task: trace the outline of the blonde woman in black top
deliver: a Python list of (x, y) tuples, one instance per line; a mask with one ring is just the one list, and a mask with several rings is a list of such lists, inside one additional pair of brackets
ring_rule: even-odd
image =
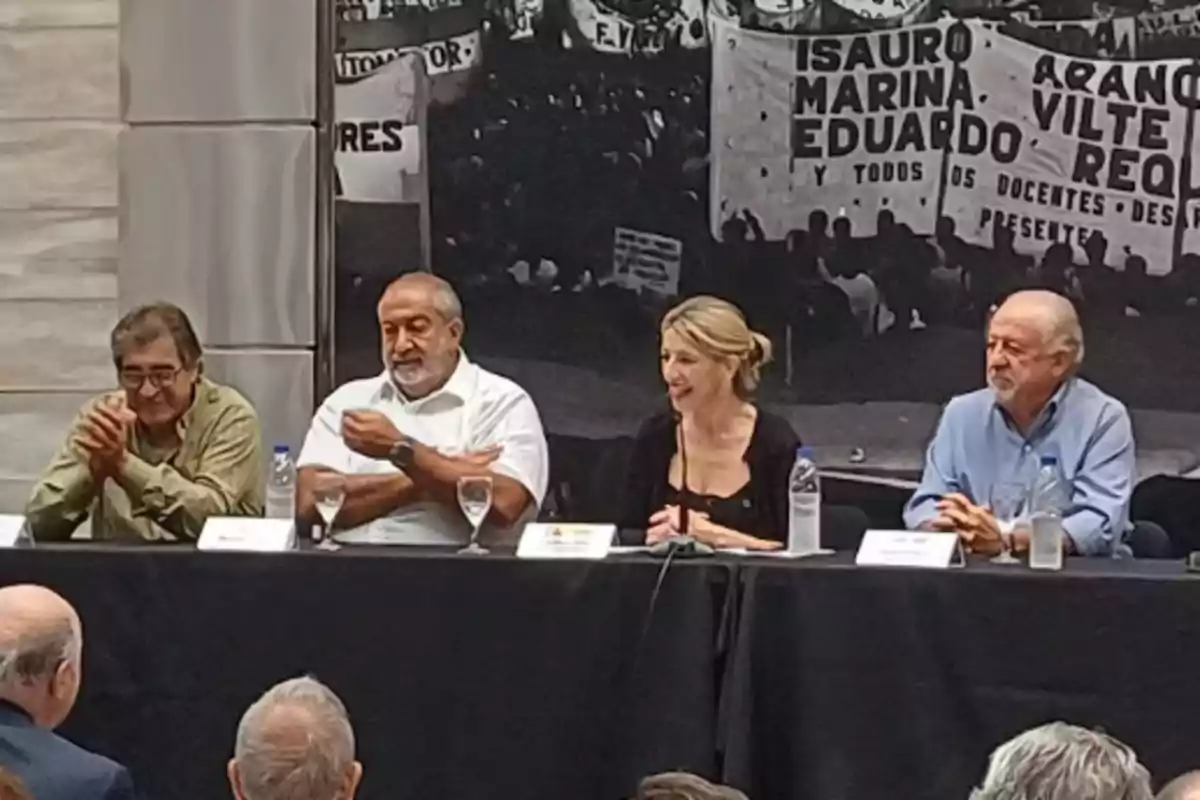
[(762, 367), (771, 360), (771, 341), (750, 329), (739, 309), (725, 300), (699, 295), (668, 311), (661, 326), (661, 368), (671, 407), (647, 420), (637, 432), (620, 522), (622, 528), (646, 530), (646, 543), (651, 545), (684, 533), (715, 548), (778, 549), (786, 538), (788, 514), (787, 481), (800, 441), (787, 421), (757, 407), (753, 402)]

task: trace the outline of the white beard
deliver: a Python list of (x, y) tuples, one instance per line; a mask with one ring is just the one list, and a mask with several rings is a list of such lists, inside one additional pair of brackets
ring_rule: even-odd
[(999, 382), (989, 377), (987, 382), (989, 386), (995, 393), (1002, 405), (1011, 402), (1015, 397), (1017, 387), (1009, 381)]
[(396, 384), (402, 389), (425, 382), (431, 377), (431, 372), (422, 364), (410, 366), (402, 365), (394, 366), (388, 365), (389, 373)]

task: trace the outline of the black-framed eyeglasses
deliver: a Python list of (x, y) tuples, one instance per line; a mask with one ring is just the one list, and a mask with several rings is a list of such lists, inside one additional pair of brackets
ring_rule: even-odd
[(119, 382), (122, 388), (131, 391), (139, 391), (145, 382), (149, 382), (153, 388), (160, 389), (174, 382), (177, 376), (183, 371), (183, 367), (175, 368), (158, 368), (152, 369), (147, 372), (129, 371), (123, 370), (119, 372)]

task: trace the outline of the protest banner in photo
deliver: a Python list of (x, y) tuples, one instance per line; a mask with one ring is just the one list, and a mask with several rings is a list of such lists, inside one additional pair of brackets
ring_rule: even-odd
[(424, 197), (423, 170), (423, 144), (420, 126), (420, 83), (423, 78), (423, 59), (420, 50), (399, 50), (370, 60), (350, 54), (337, 54), (336, 61), (338, 70), (335, 91), (335, 162), (339, 199), (360, 202), (420, 203)]
[(339, 0), (338, 47), (335, 56), (340, 74), (350, 71), (359, 72), (390, 61), (399, 52), (419, 48), (425, 60), (425, 74), (429, 77), (428, 100), (432, 105), (453, 103), (464, 95), (483, 60), (482, 30), (484, 17), (483, 0), (354, 0)]
[(930, 26), (845, 37), (791, 37), (722, 29), (725, 41), (714, 50), (714, 165), (713, 230), (744, 209), (758, 216), (769, 238), (781, 238), (791, 228), (804, 228), (807, 214), (816, 209), (850, 218), (855, 236), (871, 235), (878, 212), (887, 209), (919, 233), (931, 232), (938, 211), (956, 221), (958, 234), (970, 243), (991, 246), (995, 224), (1013, 230), (1017, 249), (1040, 256), (1052, 242), (1066, 242), (1078, 250), (1093, 230), (1103, 230), (1112, 253), (1132, 252), (1146, 258), (1153, 273), (1171, 269), (1181, 198), (1191, 178), (1185, 174), (1190, 102), (1187, 88), (1198, 68), (1190, 61), (1124, 62), (1087, 59), (1051, 52), (1001, 34), (988, 22), (944, 21)]
[(931, 22), (939, 15), (940, 4), (934, 0), (800, 0), (757, 0), (740, 4), (740, 22), (742, 28), (776, 32), (801, 33), (850, 33), (900, 27)]
[(486, 15), (492, 32), (502, 30), (507, 38), (516, 41), (523, 41), (533, 39), (535, 32), (535, 27), (544, 16), (545, 10), (544, 0), (485, 0)]
[(979, 127), (981, 148), (957, 149), (950, 155), (944, 202), (945, 214), (958, 221), (958, 232), (966, 241), (990, 246), (995, 224), (1013, 230), (1017, 249), (1039, 255), (1053, 242), (1065, 242), (1078, 252), (1093, 231), (1100, 230), (1109, 242), (1109, 252), (1141, 254), (1155, 272), (1169, 272), (1173, 261), (1174, 227), (1179, 202), (1189, 106), (1180, 91), (1195, 67), (1186, 61), (1133, 63), (1085, 59), (1046, 51), (982, 27), (975, 27), (969, 67), (974, 103), (959, 114), (959, 122)]
[(670, 298), (677, 295), (681, 269), (683, 246), (680, 240), (659, 234), (644, 232), (617, 226), (614, 234), (613, 257), (613, 282), (627, 289), (639, 292), (647, 291), (663, 298)]
[(1162, 58), (1200, 57), (1200, 5), (1191, 5), (1185, 7), (1145, 12), (1134, 17), (1139, 54), (1145, 57)]
[(572, 23), (564, 33), (564, 44), (568, 47), (580, 46), (611, 54), (653, 54), (676, 48), (697, 48), (707, 46), (708, 40), (704, 0), (566, 0)]
[(969, 80), (955, 71), (946, 53), (946, 22), (934, 25), (849, 36), (797, 37), (742, 30), (719, 23), (713, 50), (713, 188), (712, 229), (718, 237), (725, 220), (745, 210), (759, 218), (767, 238), (782, 239), (789, 230), (806, 228), (809, 213), (818, 210), (849, 218), (854, 236), (874, 235), (879, 212), (889, 210), (897, 221), (920, 231), (933, 230), (944, 142), (950, 129), (950, 104), (970, 91)]
[(1131, 16), (1071, 21), (1043, 20), (1024, 21), (1019, 17), (1001, 24), (998, 30), (1005, 35), (1060, 53), (1089, 57), (1128, 60), (1136, 58), (1138, 41), (1136, 19)]

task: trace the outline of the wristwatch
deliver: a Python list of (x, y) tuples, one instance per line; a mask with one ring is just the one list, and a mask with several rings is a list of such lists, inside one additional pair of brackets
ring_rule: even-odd
[(413, 441), (407, 437), (403, 437), (392, 446), (388, 456), (389, 461), (402, 469), (406, 469), (412, 466), (415, 454)]

